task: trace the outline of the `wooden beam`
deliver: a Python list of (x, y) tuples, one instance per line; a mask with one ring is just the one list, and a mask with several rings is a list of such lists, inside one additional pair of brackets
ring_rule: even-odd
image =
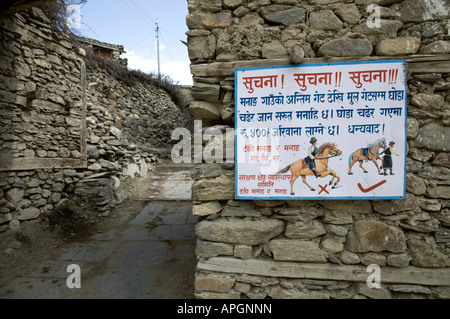
[[(443, 55), (424, 55), (384, 57), (371, 57), (345, 58), (329, 57), (305, 59), (304, 64), (351, 62), (394, 60), (404, 59), (408, 62), (408, 67), (411, 73), (450, 73), (450, 54)], [(250, 60), (227, 62), (216, 62), (208, 64), (191, 64), (191, 71), (194, 76), (201, 77), (230, 77), (234, 76), (234, 70), (238, 68), (249, 68), (291, 65), (290, 59), (270, 59)]]
[[(362, 266), (323, 264), (302, 263), (290, 262), (280, 262), (260, 260), (243, 260), (227, 257), (217, 257), (200, 261), (197, 266), (197, 270), (202, 271), (225, 273), (254, 275), (266, 277), (304, 279), (331, 280), (358, 282), (364, 283), (372, 273), (368, 273), (366, 267)], [(432, 286), (450, 286), (450, 268), (439, 268), (435, 269), (427, 268), (419, 268), (411, 266), (406, 268), (381, 267), (381, 284), (385, 283), (394, 284), (410, 284)]]
[(68, 169), (87, 168), (87, 161), (82, 160), (78, 159), (66, 159), (56, 158), (52, 159), (44, 158), (10, 158), (0, 157), (0, 171), (24, 171), (28, 170), (49, 169)]

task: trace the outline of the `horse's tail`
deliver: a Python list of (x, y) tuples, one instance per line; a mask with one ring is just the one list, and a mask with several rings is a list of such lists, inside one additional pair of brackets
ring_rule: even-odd
[(353, 157), (354, 153), (352, 153), (349, 158), (349, 169), (353, 161)]
[(276, 175), (284, 174), (288, 172), (290, 169), (292, 165), (290, 165), (288, 166), (282, 170), (275, 174)]

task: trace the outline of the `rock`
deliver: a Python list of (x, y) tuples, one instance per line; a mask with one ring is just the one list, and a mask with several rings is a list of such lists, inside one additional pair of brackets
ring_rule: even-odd
[(388, 289), (382, 288), (378, 289), (372, 288), (374, 289), (369, 288), (366, 283), (364, 283), (359, 284), (359, 293), (372, 299), (391, 299), (392, 295), (390, 291)]
[(321, 46), (318, 53), (319, 56), (347, 57), (356, 57), (371, 56), (373, 49), (373, 47), (370, 41), (366, 39), (360, 39), (342, 38), (340, 39), (333, 40)]
[(108, 170), (115, 171), (117, 171), (119, 167), (115, 163), (102, 159), (101, 159), (98, 161), (100, 165), (104, 168)]
[(344, 251), (344, 244), (342, 243), (337, 242), (332, 239), (329, 238), (322, 241), (321, 246), (323, 250), (329, 253), (336, 254)]
[(401, 285), (397, 284), (399, 285), (391, 285), (389, 286), (389, 290), (397, 292), (410, 293), (416, 293), (427, 294), (431, 294), (431, 290), (427, 287), (416, 285)]
[(419, 49), (421, 41), (420, 38), (412, 37), (403, 37), (405, 38), (385, 39), (380, 41), (376, 47), (376, 51), (377, 55), (395, 56), (402, 55), (408, 55), (417, 53)]
[(305, 22), (306, 15), (305, 10), (297, 7), (293, 7), (288, 5), (271, 5), (261, 8), (260, 15), (267, 21), (272, 23), (281, 24), (285, 26), (301, 23)]
[(191, 61), (199, 60), (206, 60), (211, 59), (214, 57), (216, 50), (216, 37), (211, 34), (206, 36), (201, 36), (189, 37), (188, 42), (189, 40), (188, 52), (189, 50), (189, 57)]
[(412, 211), (418, 213), (420, 212), (420, 208), (414, 196), (407, 195), (405, 199), (389, 201), (373, 201), (374, 210), (383, 215), (392, 215), (399, 212), (408, 211)]
[(220, 164), (214, 163), (212, 164), (202, 164), (195, 167), (190, 174), (190, 177), (195, 180), (198, 180), (206, 178), (213, 178), (221, 176), (224, 172)]
[(327, 229), (329, 233), (337, 236), (344, 237), (348, 235), (348, 231), (346, 227), (335, 225), (328, 225)]
[(5, 193), (5, 197), (7, 200), (13, 203), (19, 203), (22, 199), (24, 196), (24, 190), (19, 188), (14, 188)]
[(412, 146), (419, 148), (424, 148), (428, 150), (437, 151), (450, 151), (450, 145), (448, 142), (450, 139), (450, 127), (445, 127), (440, 125), (436, 123), (430, 123), (420, 128), (419, 133), (416, 139), (412, 141)]
[(38, 208), (34, 207), (31, 207), (24, 210), (20, 211), (13, 217), (17, 220), (22, 221), (27, 221), (31, 220), (36, 219), (40, 216), (40, 211)]
[(97, 147), (92, 145), (88, 145), (87, 148), (87, 152), (88, 158), (95, 159), (99, 158), (100, 155)]
[(322, 263), (327, 262), (323, 252), (319, 247), (317, 243), (309, 241), (291, 240), (274, 240), (269, 243), (270, 251), (273, 253), (275, 261), (296, 261), (303, 262)]
[(345, 212), (341, 212), (329, 211), (331, 212), (326, 212), (322, 220), (325, 223), (337, 225), (343, 225), (350, 224), (354, 221), (351, 215)]
[(232, 16), (230, 12), (213, 13), (208, 12), (204, 13), (194, 13), (187, 16), (186, 21), (188, 26), (190, 30), (197, 29), (204, 29), (211, 30), (217, 28), (225, 28), (230, 26), (232, 20)]
[(193, 200), (204, 201), (229, 200), (234, 199), (235, 191), (235, 184), (234, 179), (225, 176), (221, 176), (213, 179), (209, 179), (199, 180), (195, 182), (192, 188)]
[(203, 240), (208, 241), (236, 244), (256, 245), (264, 243), (281, 234), (284, 229), (284, 224), (282, 221), (274, 220), (269, 220), (253, 221), (233, 219), (232, 220), (219, 219), (219, 220), (199, 222), (196, 228), (197, 236)]
[(301, 299), (306, 300), (310, 299), (314, 300), (323, 299), (330, 299), (330, 295), (328, 293), (319, 291), (304, 292), (296, 290), (297, 289), (291, 290), (287, 290), (282, 288), (278, 286), (274, 286), (269, 293), (269, 296), (273, 299)]
[(431, 43), (423, 47), (419, 50), (419, 53), (424, 54), (449, 54), (450, 52), (450, 41), (439, 40)]
[(6, 223), (10, 223), (8, 222), (12, 221), (12, 215), (9, 213), (5, 214), (0, 214), (0, 225), (2, 225)]
[(338, 7), (335, 11), (335, 12), (343, 21), (348, 23), (351, 24), (357, 24), (361, 18), (361, 14), (356, 4), (352, 3), (350, 4), (344, 4)]
[(353, 265), (359, 264), (361, 261), (358, 255), (352, 252), (345, 250), (340, 255), (340, 259), (344, 264)]
[(429, 197), (434, 198), (446, 199), (450, 199), (450, 187), (448, 186), (437, 186), (435, 187), (428, 187), (426, 193)]
[(200, 240), (197, 240), (196, 253), (198, 257), (206, 258), (210, 258), (223, 255), (224, 256), (232, 256), (234, 253), (234, 246), (230, 244), (221, 243), (217, 243)]
[(34, 63), (39, 66), (45, 69), (51, 69), (52, 67), (47, 61), (40, 59), (34, 59)]
[(339, 30), (343, 28), (343, 24), (341, 20), (330, 10), (322, 10), (320, 11), (315, 11), (311, 12), (309, 19), (310, 27), (317, 30)]
[(236, 280), (228, 276), (212, 275), (205, 275), (201, 274), (196, 276), (195, 283), (195, 287), (196, 291), (204, 291), (219, 292), (224, 293), (229, 292), (234, 285)]
[(194, 205), (193, 208), (193, 215), (199, 217), (212, 215), (219, 212), (223, 209), (221, 204), (217, 201), (213, 202), (210, 202), (198, 205)]
[(119, 140), (121, 140), (122, 139), (123, 131), (115, 127), (111, 127), (110, 130), (110, 134), (114, 136)]
[(223, 210), (221, 216), (224, 217), (261, 217), (261, 212), (255, 209), (254, 204), (251, 202), (237, 202), (236, 205), (230, 206), (232, 205), (226, 205)]
[(385, 36), (387, 35), (396, 36), (399, 30), (403, 27), (403, 23), (401, 21), (393, 20), (388, 20), (380, 19), (380, 27), (370, 27), (367, 23), (363, 23), (352, 28), (353, 33), (358, 33), (362, 35), (369, 36)]
[(432, 163), (434, 165), (439, 166), (443, 166), (449, 168), (450, 168), (450, 153), (439, 153), (435, 158)]
[(444, 0), (410, 0), (406, 1), (402, 1), (399, 6), (399, 10), (401, 14), (401, 21), (405, 23), (412, 22), (417, 22), (419, 23), (432, 20), (437, 20), (446, 17), (450, 13), (450, 9), (448, 5), (448, 1)]
[(280, 200), (271, 200), (273, 201), (265, 200), (254, 200), (255, 205), (262, 207), (267, 207), (271, 208), (283, 205), (286, 201)]
[(320, 222), (315, 220), (315, 221), (303, 223), (303, 222), (288, 223), (285, 234), (286, 237), (292, 239), (312, 239), (323, 235), (327, 233), (326, 232), (323, 226)]
[(415, 195), (424, 195), (427, 189), (426, 185), (423, 179), (415, 175), (416, 174), (407, 173), (406, 186), (406, 191)]
[(445, 230), (437, 230), (435, 233), (435, 239), (437, 243), (446, 243), (450, 242), (450, 231)]
[(288, 56), (288, 54), (282, 43), (278, 40), (274, 40), (272, 41), (264, 44), (262, 48), (262, 57), (264, 58), (271, 59), (280, 58), (284, 58)]
[(402, 1), (403, 0), (355, 0), (355, 3), (358, 5), (366, 5), (375, 4), (380, 6), (384, 6), (388, 5)]
[(370, 252), (371, 253), (367, 253), (361, 256), (361, 262), (362, 264), (367, 266), (375, 264), (376, 265), (381, 266), (385, 266), (387, 261), (385, 256), (381, 254)]
[(328, 201), (323, 201), (319, 204), (324, 207), (331, 211), (335, 212), (339, 212), (353, 214), (353, 213), (360, 214), (369, 214), (373, 213), (372, 204), (368, 201), (346, 201), (326, 200)]
[(289, 49), (288, 53), (290, 60), (292, 64), (302, 64), (304, 60), (305, 56), (305, 52), (302, 46), (302, 45), (297, 44), (299, 45), (294, 45)]
[(429, 94), (420, 93), (413, 95), (413, 96), (410, 101), (412, 105), (413, 105), (422, 109), (429, 110), (439, 110), (444, 106), (445, 102), (445, 100), (443, 96), (438, 94)]
[[(220, 85), (215, 84), (203, 83), (195, 83), (193, 87), (192, 88), (192, 97), (197, 100), (207, 102), (213, 103), (217, 103), (219, 102), (220, 92)], [(197, 102), (192, 102), (195, 103), (199, 103)]]
[(387, 265), (389, 266), (402, 268), (403, 267), (408, 267), (412, 258), (411, 257), (410, 255), (406, 254), (400, 254), (396, 255), (389, 255), (387, 258)]
[(407, 122), (407, 138), (410, 139), (415, 139), (417, 136), (419, 132), (420, 127), (419, 122), (418, 120), (412, 117), (408, 117)]
[(244, 260), (248, 260), (252, 258), (252, 246), (246, 245), (236, 245), (234, 249), (234, 257), (239, 258)]
[(353, 228), (348, 234), (346, 243), (347, 249), (353, 252), (380, 252), (387, 251), (397, 253), (401, 253), (405, 251), (407, 247), (406, 244), (406, 239), (403, 232), (395, 227), (387, 225), (381, 222), (372, 220), (363, 220), (355, 223)]
[(221, 118), (221, 115), (216, 105), (213, 104), (208, 102), (200, 101), (193, 101), (190, 107), (190, 111), (193, 116), (198, 119), (207, 119), (216, 120)]

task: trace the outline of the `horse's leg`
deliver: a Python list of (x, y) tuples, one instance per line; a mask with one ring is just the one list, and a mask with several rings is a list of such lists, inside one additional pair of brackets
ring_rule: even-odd
[(317, 191), (309, 185), (306, 180), (306, 175), (302, 175), (302, 179), (304, 184), (307, 185), (310, 190), (314, 192), (315, 191)]
[(372, 161), (376, 167), (379, 175), (381, 175), (381, 171), (376, 161), (376, 158), (375, 158), (373, 159), (372, 160)]
[(333, 177), (330, 182), (329, 185), (331, 186), (336, 178), (336, 173), (335, 175), (334, 171), (330, 171), (329, 175), (330, 173)]
[(352, 157), (352, 162), (351, 162), (348, 174), (351, 175), (353, 175), (352, 169), (354, 165), (357, 161), (355, 158), (355, 154), (353, 154)]
[(297, 179), (298, 179), (299, 175), (293, 174), (290, 182), (291, 186), (291, 195), (293, 196), (295, 195), (294, 188), (294, 184)]
[(333, 178), (331, 182), (330, 181), (330, 185), (332, 184), (333, 180), (337, 179), (335, 180), (337, 180), (334, 184), (332, 188), (335, 189), (333, 188), (337, 188), (336, 187), (340, 181), (340, 178), (334, 170), (332, 170), (331, 173), (333, 176)]
[(361, 160), (360, 159), (359, 164), (364, 173), (368, 173), (368, 172), (363, 166), (363, 160)]
[[(332, 170), (328, 170), (323, 172), (322, 171), (321, 177), (325, 178), (326, 177), (329, 175), (332, 175), (333, 176), (330, 182), (329, 183), (330, 187), (331, 186), (337, 177), (336, 172)], [(337, 183), (336, 181), (336, 183), (335, 186)]]

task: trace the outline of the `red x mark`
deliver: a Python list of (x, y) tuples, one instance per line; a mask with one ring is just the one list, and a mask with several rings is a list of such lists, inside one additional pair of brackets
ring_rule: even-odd
[(321, 189), (320, 193), (319, 191), (319, 195), (323, 192), (327, 192), (325, 193), (330, 194), (326, 189), (328, 185), (323, 186), (319, 185)]

